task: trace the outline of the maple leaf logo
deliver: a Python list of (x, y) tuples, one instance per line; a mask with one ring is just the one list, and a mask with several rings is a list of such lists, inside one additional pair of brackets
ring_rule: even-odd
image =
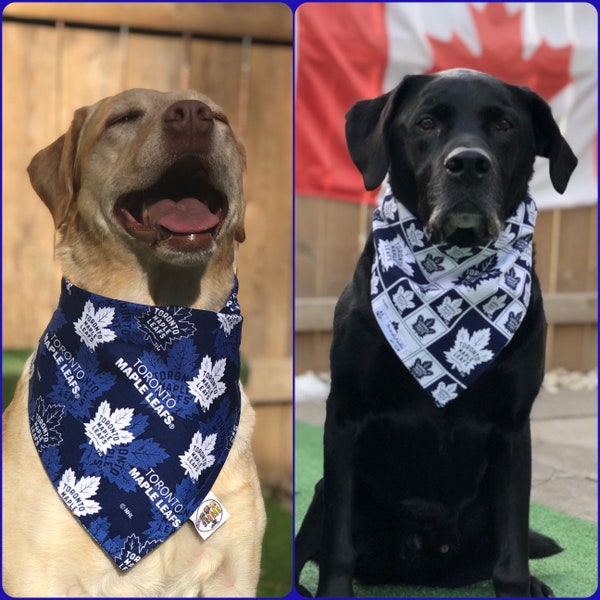
[(448, 351), (444, 352), (446, 359), (450, 365), (462, 374), (468, 374), (478, 365), (493, 359), (493, 354), (490, 350), (486, 348), (490, 340), (490, 329), (486, 328), (475, 331), (470, 335), (466, 328), (461, 328), (458, 332), (453, 347)]
[(392, 222), (396, 220), (397, 214), (397, 208), (396, 201), (393, 196), (387, 196), (382, 204), (381, 211), (383, 215), (387, 221)]
[(229, 336), (233, 330), (235, 326), (239, 324), (242, 320), (242, 317), (238, 315), (232, 315), (217, 313), (217, 319), (218, 317), (220, 327), (227, 336)]
[(422, 338), (428, 335), (436, 333), (435, 324), (435, 320), (432, 318), (427, 319), (422, 315), (418, 315), (416, 322), (412, 323), (412, 328), (418, 336)]
[(425, 244), (424, 241), (425, 235), (423, 231), (417, 227), (414, 221), (406, 230), (406, 236), (408, 240), (414, 248), (423, 248)]
[(462, 310), (462, 298), (454, 299), (454, 300), (448, 296), (446, 296), (441, 304), (436, 309), (439, 314), (447, 325), (457, 316), (461, 314)]
[(458, 394), (457, 389), (457, 383), (451, 383), (447, 384), (441, 381), (436, 388), (432, 393), (434, 399), (437, 406), (442, 407), (446, 405), (450, 401), (456, 398)]
[(78, 481), (73, 470), (69, 468), (64, 472), (58, 487), (58, 492), (71, 511), (77, 516), (81, 516), (94, 514), (100, 511), (101, 507), (99, 503), (91, 499), (97, 492), (100, 482), (100, 477), (83, 477)]
[(133, 434), (124, 428), (129, 426), (134, 412), (133, 409), (118, 408), (112, 413), (110, 405), (107, 401), (103, 401), (100, 405), (93, 419), (85, 424), (85, 433), (89, 439), (89, 443), (94, 445), (98, 453), (104, 454), (115, 445), (126, 444), (134, 440)]
[(189, 320), (192, 316), (191, 309), (180, 307), (153, 307), (143, 315), (135, 318), (139, 328), (144, 334), (144, 338), (152, 343), (157, 350), (165, 350), (175, 342), (181, 339), (191, 337), (196, 331), (195, 325)]
[(74, 324), (75, 331), (81, 339), (91, 351), (95, 351), (96, 347), (102, 343), (113, 341), (116, 337), (115, 333), (107, 327), (112, 324), (114, 316), (114, 308), (100, 308), (96, 311), (92, 302), (88, 300), (84, 306), (84, 310), (80, 318)]
[(496, 249), (500, 249), (510, 245), (516, 237), (516, 234), (512, 232), (512, 228), (509, 224), (504, 230), (498, 237), (493, 244)]
[(400, 287), (396, 293), (392, 298), (392, 300), (401, 316), (405, 310), (415, 308), (415, 304), (413, 301), (415, 295), (413, 291), (404, 289), (405, 288)]
[(431, 36), (427, 36), (433, 55), (433, 64), (428, 73), (459, 67), (486, 72), (512, 84), (527, 86), (548, 101), (573, 81), (569, 73), (569, 66), (573, 48), (571, 44), (558, 48), (552, 48), (544, 39), (528, 60), (524, 58), (522, 31), (523, 8), (519, 9), (510, 15), (504, 3), (488, 2), (481, 11), (473, 5), (468, 5), (479, 38), (480, 54), (473, 54), (461, 37), (454, 33), (449, 41), (440, 40)]
[(187, 382), (188, 388), (190, 392), (194, 397), (196, 402), (199, 402), (203, 409), (207, 410), (215, 399), (221, 396), (226, 390), (226, 385), (221, 380), (225, 373), (226, 359), (222, 358), (215, 361), (214, 366), (211, 358), (208, 355), (203, 358), (199, 372), (192, 380)]
[(503, 309), (506, 305), (508, 298), (506, 294), (500, 294), (493, 297), (483, 306), (483, 310), (488, 317), (492, 318), (494, 314), (499, 310)]
[(410, 369), (411, 372), (415, 378), (419, 379), (433, 375), (433, 371), (430, 369), (433, 365), (432, 361), (426, 361), (417, 358), (415, 362)]
[(377, 250), (380, 262), (383, 270), (387, 271), (391, 268), (396, 267), (402, 269), (408, 274), (413, 275), (414, 271), (411, 263), (415, 263), (415, 259), (409, 248), (399, 235), (392, 240), (379, 240)]
[(510, 333), (514, 335), (519, 327), (523, 316), (523, 312), (519, 312), (519, 313), (511, 311), (505, 324), (504, 324), (506, 328)]
[(39, 451), (62, 444), (63, 439), (59, 429), (64, 413), (65, 406), (48, 402), (42, 397), (39, 397), (36, 406), (35, 412), (30, 419), (30, 426), (31, 432), (35, 446)]
[(443, 260), (444, 260), (442, 256), (435, 256), (429, 252), (424, 261), (421, 262), (422, 267), (430, 274), (437, 272), (444, 272)]
[(129, 534), (116, 559), (121, 569), (126, 570), (133, 566), (159, 542), (153, 539), (149, 539), (143, 542), (140, 539), (136, 534)]
[(501, 270), (497, 268), (498, 258), (495, 254), (477, 264), (469, 268), (454, 281), (455, 284), (465, 286), (474, 290), (477, 290), (478, 286), (482, 284), (486, 281), (497, 279), (501, 274)]
[(212, 453), (215, 448), (217, 437), (216, 433), (210, 434), (204, 440), (201, 432), (195, 432), (190, 446), (184, 454), (179, 456), (181, 465), (184, 469), (186, 475), (196, 482), (203, 471), (212, 466), (215, 462), (215, 458)]

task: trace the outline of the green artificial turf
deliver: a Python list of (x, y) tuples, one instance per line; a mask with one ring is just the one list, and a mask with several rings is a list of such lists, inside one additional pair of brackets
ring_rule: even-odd
[[(530, 519), (532, 528), (556, 539), (565, 551), (550, 558), (530, 561), (531, 573), (550, 586), (557, 597), (584, 598), (591, 596), (597, 590), (597, 525), (532, 502)], [(322, 475), (322, 451), (323, 429), (296, 422), (296, 470), (295, 489), (296, 531), (300, 525), (313, 495), (314, 485)], [(356, 584), (354, 589), (356, 597), (392, 597), (396, 598), (413, 597), (494, 597), (491, 581), (456, 589), (430, 588), (418, 586), (363, 586)], [(300, 582), (312, 593), (316, 592), (318, 577), (318, 567), (311, 563), (304, 568)]]
[(24, 364), (31, 353), (31, 350), (16, 350), (14, 351), (6, 351), (2, 353), (2, 410), (6, 408), (12, 399), (15, 387), (20, 376)]
[(267, 513), (267, 527), (264, 540), (261, 567), (261, 573), (257, 593), (258, 598), (273, 597), (284, 597), (291, 591), (292, 585), (292, 518), (291, 511), (275, 500), (267, 498), (265, 501)]

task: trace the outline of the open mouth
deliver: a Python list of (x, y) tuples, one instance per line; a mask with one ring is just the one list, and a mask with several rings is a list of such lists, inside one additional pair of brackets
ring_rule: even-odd
[(115, 207), (116, 216), (126, 231), (135, 238), (153, 246), (164, 244), (174, 249), (188, 251), (201, 250), (211, 246), (227, 213), (227, 197), (211, 184), (205, 169), (197, 159), (190, 157), (179, 161), (167, 170), (157, 182), (147, 189), (127, 193), (119, 198)]

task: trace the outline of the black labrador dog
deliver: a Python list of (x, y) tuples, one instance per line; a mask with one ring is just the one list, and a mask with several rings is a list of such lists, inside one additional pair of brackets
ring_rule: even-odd
[[(497, 597), (551, 597), (553, 590), (530, 574), (528, 560), (552, 555), (562, 550), (555, 541), (528, 529), (531, 476), (530, 411), (543, 379), (546, 325), (539, 282), (531, 266), (531, 287), (527, 310), (511, 340), (477, 379), (443, 407), (438, 406), (392, 349), (374, 316), (369, 292), (375, 251), (372, 234), (336, 307), (331, 355), (331, 385), (324, 432), (324, 477), (319, 483), (296, 539), (296, 581), (307, 560), (319, 563), (318, 597), (352, 597), (354, 579), (370, 584), (397, 583), (457, 587), (492, 578)], [(529, 89), (511, 85), (480, 72), (460, 69), (433, 74), (406, 76), (394, 90), (377, 98), (356, 103), (347, 114), (346, 135), (350, 155), (363, 176), (366, 189), (375, 189), (387, 176), (395, 199), (419, 219), (431, 244), (467, 248), (494, 243), (503, 230), (503, 224), (527, 196), (535, 156), (548, 157), (551, 183), (562, 194), (577, 162), (544, 101)]]

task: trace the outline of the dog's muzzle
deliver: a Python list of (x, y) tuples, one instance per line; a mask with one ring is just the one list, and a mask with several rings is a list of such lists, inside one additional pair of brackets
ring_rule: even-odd
[(501, 204), (497, 196), (498, 187), (495, 168), (491, 156), (481, 148), (461, 146), (450, 151), (443, 160), (443, 168), (440, 179), (442, 183), (436, 186), (431, 203), (433, 209), (427, 222), (426, 231), (431, 241), (436, 244), (447, 243), (463, 246), (483, 246), (497, 238), (501, 231), (501, 221), (498, 212)]

